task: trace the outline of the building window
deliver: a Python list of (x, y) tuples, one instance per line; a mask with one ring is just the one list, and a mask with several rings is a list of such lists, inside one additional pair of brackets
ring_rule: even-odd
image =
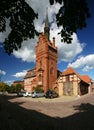
[(70, 81), (70, 76), (68, 74), (66, 77), (66, 81)]
[(39, 77), (39, 81), (42, 81), (42, 77), (40, 73)]

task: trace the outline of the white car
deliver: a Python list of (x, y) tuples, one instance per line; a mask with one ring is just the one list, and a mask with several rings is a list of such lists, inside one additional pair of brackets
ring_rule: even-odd
[(22, 95), (25, 97), (32, 97), (32, 92), (27, 92)]
[(32, 92), (32, 98), (44, 97), (45, 95), (45, 93), (43, 92), (39, 92), (36, 91)]

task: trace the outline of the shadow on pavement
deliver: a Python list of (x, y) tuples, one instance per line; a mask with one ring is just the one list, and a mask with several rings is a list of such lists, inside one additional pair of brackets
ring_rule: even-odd
[[(88, 103), (84, 104), (80, 104), (79, 106), (73, 106), (73, 110), (74, 108), (77, 112), (74, 114), (70, 116), (62, 118), (56, 117), (54, 117), (54, 118), (41, 113), (34, 110), (28, 110), (19, 106), (19, 103), (12, 103), (7, 100), (11, 99), (16, 97), (6, 96), (0, 96), (0, 130), (93, 130), (94, 128), (94, 105)], [(20, 104), (23, 104), (25, 102), (20, 102)]]

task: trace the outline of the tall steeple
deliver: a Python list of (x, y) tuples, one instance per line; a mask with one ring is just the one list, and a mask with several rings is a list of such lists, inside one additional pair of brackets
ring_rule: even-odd
[(45, 22), (44, 33), (48, 40), (49, 40), (50, 32), (49, 24), (48, 15), (48, 11), (46, 7), (46, 15)]

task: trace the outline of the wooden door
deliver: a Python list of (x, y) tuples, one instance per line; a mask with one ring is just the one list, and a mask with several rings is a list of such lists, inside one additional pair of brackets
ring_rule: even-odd
[(63, 94), (65, 95), (69, 95), (69, 96), (73, 95), (73, 82), (68, 82), (70, 81), (63, 83)]

